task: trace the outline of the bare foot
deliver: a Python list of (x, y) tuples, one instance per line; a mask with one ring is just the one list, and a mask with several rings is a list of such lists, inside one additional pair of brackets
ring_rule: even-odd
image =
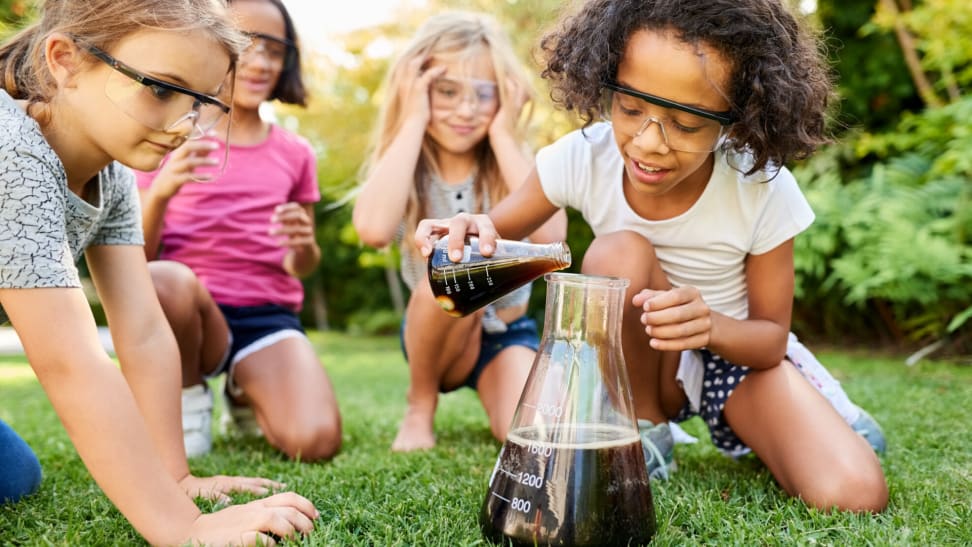
[(407, 411), (391, 448), (394, 452), (406, 452), (434, 448), (436, 441), (433, 429), (433, 415), (419, 411), (410, 407)]

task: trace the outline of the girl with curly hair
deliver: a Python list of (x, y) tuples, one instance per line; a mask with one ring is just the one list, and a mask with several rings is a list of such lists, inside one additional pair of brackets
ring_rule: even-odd
[(622, 340), (650, 474), (664, 477), (672, 466), (672, 436), (667, 422), (701, 415), (717, 448), (731, 456), (755, 452), (785, 491), (823, 510), (881, 511), (887, 503), (887, 485), (876, 452), (884, 449), (884, 438), (875, 420), (849, 400), (838, 383), (790, 331), (793, 290), (793, 238), (811, 224), (815, 216), (786, 164), (808, 156), (828, 139), (825, 129), (833, 86), (818, 39), (778, 0), (590, 0), (565, 17), (539, 42), (545, 63), (542, 74), (550, 83), (555, 103), (580, 115), (585, 125), (538, 152), (535, 170), (522, 186), (487, 214), (423, 220), (415, 232), (415, 243), (426, 256), (436, 235), (478, 233), (484, 254), (496, 237), (516, 238), (532, 231), (562, 206), (578, 209), (596, 236), (583, 258), (582, 273), (630, 278), (629, 305), (624, 315)]

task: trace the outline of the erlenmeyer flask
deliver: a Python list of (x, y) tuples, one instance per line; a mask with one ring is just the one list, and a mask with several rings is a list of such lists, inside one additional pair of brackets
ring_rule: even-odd
[(465, 240), (463, 259), (459, 262), (452, 262), (448, 256), (448, 235), (438, 240), (428, 260), (428, 274), (431, 287), (437, 301), (445, 312), (456, 317), (464, 316), (496, 300), (546, 273), (571, 266), (571, 253), (565, 242), (543, 244), (501, 239), (496, 240), (495, 252), (488, 258), (480, 254), (478, 238), (472, 235)]
[(620, 332), (627, 279), (551, 272), (544, 277), (547, 283), (546, 315), (541, 344), (511, 424), (510, 431), (498, 457), (480, 515), (480, 524), (484, 537), (501, 544), (585, 546), (600, 545), (636, 545), (648, 543), (655, 533), (654, 505), (636, 421), (628, 377), (622, 353)]

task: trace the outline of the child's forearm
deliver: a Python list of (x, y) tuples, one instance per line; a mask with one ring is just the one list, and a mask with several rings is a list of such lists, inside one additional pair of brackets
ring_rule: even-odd
[(711, 312), (712, 323), (710, 341), (706, 347), (732, 363), (758, 369), (764, 369), (779, 365), (785, 357), (788, 329), (771, 320), (752, 319), (738, 320), (716, 312)]
[(314, 243), (298, 248), (293, 248), (289, 249), (284, 259), (283, 267), (289, 274), (297, 278), (304, 278), (310, 275), (317, 267), (321, 258), (321, 251), (319, 245)]
[(185, 540), (192, 524), (201, 513), (176, 482), (157, 455), (156, 448), (126, 383), (113, 363), (106, 359), (83, 367), (75, 365), (35, 367), (39, 378), (78, 452), (92, 476), (108, 497), (143, 537), (153, 544), (173, 544)]
[(367, 179), (363, 183), (356, 198), (352, 216), (353, 225), (364, 244), (378, 248), (386, 246), (393, 238), (398, 230), (406, 211), (410, 194), (415, 184), (414, 176), (425, 132), (425, 124), (418, 120), (410, 120), (403, 125), (390, 145), (372, 167)]
[(174, 480), (179, 481), (190, 474), (184, 448), (182, 428), (179, 372), (173, 369), (180, 361), (177, 344), (167, 328), (154, 329), (149, 337), (142, 337), (139, 344), (132, 346), (120, 341), (116, 348), (122, 371), (153, 441), (155, 450), (159, 455), (169, 474)]

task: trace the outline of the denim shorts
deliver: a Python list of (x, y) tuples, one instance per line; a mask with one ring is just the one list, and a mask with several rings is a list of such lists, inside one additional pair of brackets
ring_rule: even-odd
[[(500, 333), (491, 333), (483, 331), (481, 339), (480, 351), (476, 362), (472, 370), (462, 385), (476, 390), (479, 378), (486, 367), (504, 348), (515, 346), (524, 346), (536, 352), (539, 348), (539, 336), (536, 321), (527, 316), (521, 316), (520, 318), (507, 325), (507, 331)], [(407, 363), (408, 357), (405, 349), (404, 336), (405, 322), (403, 319), (400, 330), (400, 340), (401, 348)], [(447, 392), (452, 390), (445, 390), (440, 387), (440, 392)]]
[(242, 394), (233, 381), (233, 369), (238, 362), (255, 352), (270, 346), (285, 338), (306, 336), (297, 314), (288, 308), (274, 304), (238, 307), (218, 304), (229, 327), (230, 343), (222, 362), (209, 376), (216, 376), (224, 372), (229, 372), (227, 379), (227, 389), (233, 396), (238, 397)]

